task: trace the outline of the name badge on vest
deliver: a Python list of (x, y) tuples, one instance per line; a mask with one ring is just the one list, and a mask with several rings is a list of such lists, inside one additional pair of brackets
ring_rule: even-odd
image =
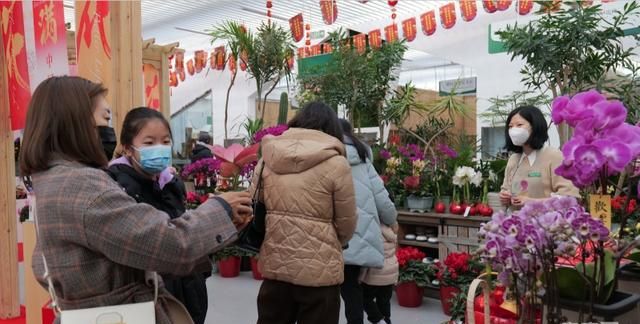
[(531, 171), (528, 173), (528, 177), (533, 178), (539, 178), (541, 177), (541, 173), (537, 171)]

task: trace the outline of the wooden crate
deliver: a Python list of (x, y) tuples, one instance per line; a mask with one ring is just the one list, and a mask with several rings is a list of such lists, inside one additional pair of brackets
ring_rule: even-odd
[(479, 243), (479, 240), (477, 236), (479, 227), (469, 224), (472, 226), (448, 225), (441, 225), (438, 238), (439, 240), (439, 256), (442, 261), (449, 254), (452, 252), (467, 252), (469, 253), (475, 251)]

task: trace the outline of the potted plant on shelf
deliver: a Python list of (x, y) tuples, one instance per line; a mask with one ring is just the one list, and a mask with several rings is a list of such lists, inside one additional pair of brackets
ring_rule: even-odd
[(412, 171), (411, 175), (404, 177), (403, 184), (405, 191), (409, 194), (407, 197), (407, 206), (410, 212), (426, 212), (430, 211), (433, 205), (433, 197), (429, 192), (429, 188), (428, 181), (426, 181), (425, 170), (426, 164), (424, 160), (419, 159), (412, 161)]
[(405, 307), (418, 307), (422, 304), (424, 287), (430, 282), (429, 277), (432, 276), (432, 271), (429, 265), (423, 262), (426, 255), (415, 247), (404, 247), (398, 249), (396, 253), (399, 265), (399, 275), (398, 284), (396, 287), (396, 293), (399, 305)]
[(443, 262), (439, 261), (433, 265), (434, 271), (440, 287), (440, 298), (442, 305), (443, 312), (447, 315), (452, 316), (452, 321), (464, 316), (464, 310), (460, 313), (452, 314), (452, 309), (455, 297), (460, 294), (466, 296), (469, 284), (479, 275), (484, 268), (479, 259), (468, 253), (464, 252), (455, 252), (449, 254)]
[(241, 257), (245, 256), (246, 252), (234, 246), (230, 246), (224, 248), (218, 252), (214, 253), (214, 259), (216, 262), (220, 276), (224, 278), (231, 278), (239, 276), (241, 263)]
[(469, 209), (469, 216), (473, 216), (476, 212), (473, 198), (471, 194), (471, 184), (479, 188), (482, 183), (483, 179), (481, 173), (476, 171), (474, 168), (466, 166), (461, 166), (456, 169), (455, 174), (452, 179), (452, 183), (460, 189), (462, 193), (462, 203), (461, 205), (462, 213), (466, 213), (467, 206)]

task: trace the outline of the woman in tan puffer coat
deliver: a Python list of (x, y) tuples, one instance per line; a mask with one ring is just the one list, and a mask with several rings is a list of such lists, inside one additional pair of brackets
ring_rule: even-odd
[(357, 219), (353, 183), (350, 166), (345, 157), (345, 148), (342, 142), (343, 134), (335, 112), (323, 103), (311, 103), (304, 107), (289, 124), (290, 129), (279, 137), (265, 137), (262, 141), (262, 159), (256, 167), (257, 172), (252, 183), (256, 183), (262, 169), (262, 188), (260, 196), (267, 209), (265, 239), (260, 251), (259, 266), (265, 279), (258, 294), (258, 324), (282, 323), (317, 324), (338, 324), (340, 305), (340, 285), (343, 281), (343, 263), (342, 251), (349, 241), (355, 229)]
[(363, 268), (361, 275), (361, 281), (363, 289), (363, 299), (364, 309), (368, 316), (368, 320), (372, 323), (391, 324), (391, 309), (390, 302), (392, 295), (393, 287), (397, 282), (399, 274), (399, 267), (396, 255), (397, 235), (397, 223), (391, 227), (381, 224), (381, 229), (384, 242), (384, 251), (385, 259), (383, 268), (379, 269), (373, 268)]

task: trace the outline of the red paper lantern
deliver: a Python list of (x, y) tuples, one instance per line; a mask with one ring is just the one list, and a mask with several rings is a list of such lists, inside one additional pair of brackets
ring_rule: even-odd
[(333, 48), (331, 44), (327, 43), (323, 44), (323, 53), (331, 53), (333, 50)]
[(520, 15), (526, 15), (530, 13), (532, 9), (534, 4), (533, 0), (519, 0), (518, 3), (517, 10)]
[(421, 15), (421, 23), (424, 35), (430, 36), (434, 34), (437, 28), (436, 20), (435, 15), (435, 11), (432, 10)]
[(398, 1), (399, 0), (389, 0), (388, 3), (389, 6), (394, 7), (397, 5)]
[(206, 55), (205, 51), (201, 50), (199, 50), (195, 52), (194, 60), (195, 70), (196, 73), (200, 73), (206, 65)]
[(498, 0), (497, 3), (496, 7), (497, 5), (498, 10), (503, 11), (507, 10), (511, 5), (512, 4), (512, 0)]
[(489, 13), (493, 13), (497, 11), (498, 10), (497, 7), (496, 0), (483, 0), (483, 6), (486, 12)]
[(404, 38), (408, 40), (407, 41), (411, 42), (416, 39), (415, 38), (417, 33), (417, 26), (416, 19), (413, 17), (402, 22), (403, 32)]
[(178, 72), (183, 72), (184, 70), (184, 52), (177, 52), (175, 56), (175, 70)]
[(229, 54), (228, 65), (229, 69), (232, 74), (235, 73), (237, 67), (236, 66), (236, 61), (235, 57), (231, 54)]
[(381, 35), (381, 31), (378, 29), (371, 31), (368, 36), (369, 36), (369, 44), (372, 48), (376, 48), (376, 49), (381, 47), (382, 43)]
[(460, 8), (462, 17), (464, 21), (468, 22), (474, 20), (477, 15), (477, 5), (475, 0), (460, 0), (459, 5), (460, 3)]
[(297, 42), (301, 41), (304, 36), (304, 26), (303, 17), (302, 13), (299, 14), (289, 19), (289, 23), (293, 39)]
[(334, 23), (338, 16), (338, 9), (336, 0), (320, 0), (320, 5), (323, 18), (323, 20), (326, 24), (330, 25)]
[(398, 39), (398, 28), (396, 24), (392, 24), (392, 25), (387, 26), (384, 28), (385, 32), (385, 38), (387, 42), (392, 43), (397, 41)]
[(175, 71), (170, 71), (169, 78), (169, 86), (171, 87), (175, 87), (178, 85), (178, 81), (177, 74)]
[(356, 49), (356, 51), (360, 54), (364, 53), (366, 50), (366, 34), (358, 34), (353, 36), (353, 44)]
[(218, 70), (224, 70), (226, 58), (226, 52), (224, 46), (219, 46), (221, 47), (218, 47), (214, 50), (216, 54), (216, 61), (215, 68)]
[(443, 26), (445, 29), (449, 29), (453, 27), (455, 25), (456, 21), (456, 16), (455, 7), (454, 3), (450, 3), (441, 7), (440, 8), (440, 16), (441, 22)]

